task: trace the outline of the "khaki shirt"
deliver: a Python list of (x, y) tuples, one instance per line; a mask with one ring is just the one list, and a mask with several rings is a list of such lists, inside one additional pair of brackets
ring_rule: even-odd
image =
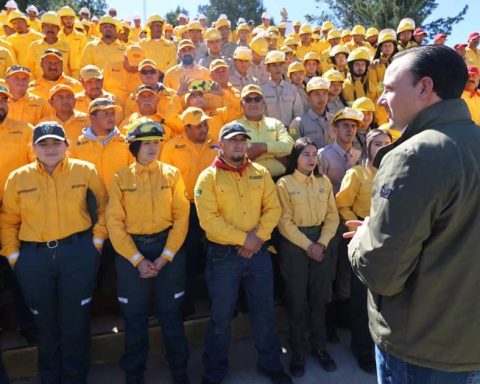
[(262, 84), (261, 86), (266, 107), (265, 114), (266, 116), (273, 117), (283, 122), (285, 126), (288, 126), (295, 117), (302, 115), (303, 109), (303, 104), (296, 86), (283, 80), (278, 84), (269, 79), (268, 81)]
[(324, 116), (320, 116), (311, 109), (309, 109), (308, 112), (299, 117), (296, 117), (291, 123), (289, 127), (289, 132), (294, 139), (304, 137), (308, 137), (316, 144), (318, 148), (322, 148), (329, 144), (332, 144), (335, 140), (335, 135), (330, 126), (330, 121), (333, 116), (329, 112), (325, 112)]

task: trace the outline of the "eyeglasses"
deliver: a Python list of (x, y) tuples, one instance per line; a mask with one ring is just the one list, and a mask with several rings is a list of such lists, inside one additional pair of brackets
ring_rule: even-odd
[(260, 96), (250, 97), (244, 97), (243, 100), (248, 104), (253, 102), (258, 103), (260, 103), (263, 99), (263, 97), (259, 95)]
[(144, 69), (139, 72), (143, 75), (156, 74), (158, 71), (156, 69), (152, 69), (148, 70), (146, 69)]

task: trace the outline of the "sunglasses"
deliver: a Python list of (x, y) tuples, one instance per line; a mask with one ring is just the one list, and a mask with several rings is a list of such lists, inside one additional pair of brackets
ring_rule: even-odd
[(144, 69), (139, 72), (143, 75), (147, 75), (151, 74), (152, 75), (157, 73), (157, 70), (155, 69), (149, 69), (151, 70)]
[(248, 104), (253, 102), (258, 103), (260, 103), (263, 99), (263, 97), (259, 95), (260, 96), (250, 97), (244, 97), (243, 100)]

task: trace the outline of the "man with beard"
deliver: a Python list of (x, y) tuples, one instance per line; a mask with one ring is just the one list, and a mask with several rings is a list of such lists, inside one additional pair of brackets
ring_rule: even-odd
[(87, 41), (85, 35), (79, 32), (74, 29), (76, 15), (73, 9), (67, 6), (64, 6), (57, 11), (57, 14), (60, 19), (63, 28), (61, 30), (58, 35), (58, 38), (68, 44), (72, 55), (70, 65), (73, 67), (72, 76), (78, 79), (78, 72), (80, 68), (80, 59)]
[(373, 100), (376, 100), (376, 85), (369, 75), (370, 56), (368, 52), (365, 48), (360, 47), (351, 51), (347, 59), (348, 63), (349, 72), (343, 84), (342, 94), (346, 102), (350, 105), (357, 99), (365, 96)]

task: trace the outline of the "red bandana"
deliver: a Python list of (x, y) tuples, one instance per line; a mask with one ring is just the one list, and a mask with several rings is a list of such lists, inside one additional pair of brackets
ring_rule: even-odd
[(251, 164), (251, 162), (247, 157), (245, 160), (243, 164), (239, 167), (238, 168), (230, 165), (224, 161), (221, 157), (216, 157), (212, 165), (221, 169), (233, 172), (238, 172), (240, 176), (242, 176), (242, 172)]
[(465, 89), (464, 91), (468, 93), (469, 93), (469, 97), (472, 98), (475, 96), (480, 96), (480, 92), (476, 89), (472, 90), (469, 90)]

